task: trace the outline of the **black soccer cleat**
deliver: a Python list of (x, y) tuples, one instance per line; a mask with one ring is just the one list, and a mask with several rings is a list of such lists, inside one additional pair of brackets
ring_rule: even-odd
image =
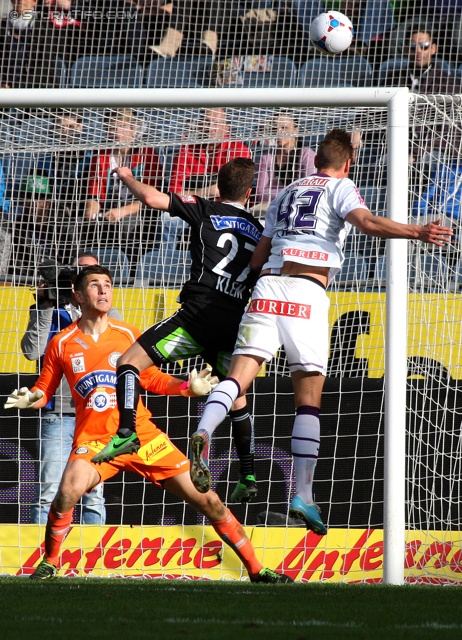
[(40, 581), (50, 580), (54, 579), (57, 575), (57, 569), (54, 565), (50, 563), (45, 560), (42, 560), (37, 567), (34, 573), (29, 576), (29, 580), (42, 580)]
[(285, 574), (281, 574), (271, 569), (267, 568), (263, 568), (256, 576), (250, 577), (251, 582), (256, 583), (278, 584), (287, 583), (292, 583), (295, 581)]

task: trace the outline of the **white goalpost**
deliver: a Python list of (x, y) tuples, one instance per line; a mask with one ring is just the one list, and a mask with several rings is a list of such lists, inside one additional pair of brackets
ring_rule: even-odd
[[(296, 530), (286, 517), (288, 496), (293, 489), (288, 451), (289, 427), (278, 427), (291, 421), (291, 392), (284, 382), (284, 353), (279, 354), (256, 382), (253, 402), (257, 432), (256, 458), (261, 459), (262, 503), (239, 507), (239, 517), (250, 527), (256, 548), (267, 558), (275, 559), (301, 581), (336, 579), (402, 584), (406, 581), (456, 582), (462, 560), (450, 532), (459, 519), (457, 504), (460, 478), (458, 419), (457, 386), (459, 363), (459, 263), (457, 255), (444, 274), (441, 265), (450, 261), (445, 254), (404, 240), (368, 241), (354, 232), (348, 242), (344, 272), (330, 292), (332, 328), (329, 383), (326, 387), (325, 419), (321, 415), (321, 451), (314, 486), (335, 527), (345, 532), (342, 538), (323, 541)], [(256, 159), (271, 145), (276, 134), (269, 124), (276, 112), (292, 113), (305, 145), (314, 148), (328, 129), (338, 125), (360, 134), (360, 146), (352, 175), (371, 210), (404, 224), (415, 211), (408, 205), (410, 192), (416, 207), (418, 181), (421, 194), (433, 180), (441, 192), (450, 189), (418, 166), (412, 184), (409, 180), (410, 132), (415, 147), (422, 147), (424, 136), (460, 140), (459, 97), (416, 97), (403, 88), (269, 89), (222, 88), (218, 89), (12, 89), (0, 93), (0, 140), (9, 205), (1, 221), (8, 264), (0, 272), (7, 286), (0, 310), (0, 327), (3, 331), (0, 364), (7, 385), (19, 374), (33, 376), (35, 365), (25, 362), (18, 345), (27, 321), (25, 317), (37, 279), (37, 266), (47, 257), (63, 265), (72, 252), (61, 251), (60, 236), (54, 231), (55, 256), (43, 253), (44, 242), (22, 255), (16, 233), (24, 177), (43, 178), (46, 159), (65, 150), (77, 154), (107, 148), (122, 109), (136, 112), (138, 131), (137, 148), (155, 148), (162, 161), (161, 188), (168, 189), (172, 164), (181, 145), (210, 143), (201, 126), (204, 109), (225, 108), (230, 122), (229, 140), (246, 143)], [(118, 257), (111, 267), (123, 270), (120, 256), (127, 254), (132, 265), (118, 283), (117, 306), (123, 310), (124, 318), (143, 329), (172, 312), (178, 290), (187, 276), (187, 233), (180, 229), (177, 251), (168, 253), (165, 241), (172, 221), (141, 213), (141, 228), (130, 229), (124, 244), (114, 240)], [(120, 527), (118, 571), (124, 576), (155, 543), (143, 526), (148, 502), (143, 487), (139, 504), (141, 532), (130, 547), (123, 535), (131, 484), (123, 479), (114, 495), (120, 495)], [(217, 491), (226, 502), (236, 462), (228, 431), (219, 430), (211, 467)], [(184, 449), (188, 424), (194, 425), (201, 405), (174, 406), (168, 399), (154, 417)], [(0, 520), (0, 547), (8, 557), (7, 527), (17, 525), (14, 535), (21, 542), (31, 497), (19, 483), (14, 493), (0, 487), (0, 503), (17, 504), (17, 521)], [(35, 484), (33, 436), (21, 454), (21, 425), (28, 419), (16, 416), (10, 440), (0, 441), (0, 455), (16, 456), (23, 469), (30, 463), (29, 485)], [(104, 239), (97, 214), (91, 222), (91, 241), (86, 222), (73, 212), (72, 231), (66, 242), (79, 249), (103, 251)], [(158, 498), (155, 507), (163, 541), (176, 548), (167, 526), (173, 523), (182, 529), (182, 555), (191, 523)], [(79, 112), (87, 138), (78, 135), (58, 140), (55, 119)], [(0, 560), (0, 573), (20, 572), (36, 553), (27, 542), (18, 566)], [(146, 255), (154, 243), (163, 272), (158, 276), (146, 271)], [(440, 377), (437, 391), (432, 363), (440, 363), (454, 385)], [(47, 231), (62, 223), (63, 210), (56, 209)], [(286, 526), (274, 526), (272, 512), (283, 512)], [(233, 572), (216, 567), (206, 575), (222, 578)], [(76, 182), (76, 190), (84, 188), (94, 177), (87, 174)], [(84, 526), (73, 542), (72, 550), (85, 539)], [(264, 218), (264, 202), (255, 202), (255, 213)], [(57, 178), (50, 182), (50, 203), (56, 195)], [(436, 206), (418, 215), (435, 217)], [(341, 446), (351, 437), (352, 446), (346, 454)], [(98, 536), (101, 548), (111, 526)], [(136, 573), (154, 575), (144, 564)], [(75, 573), (84, 572), (82, 554)], [(373, 533), (383, 522), (383, 538)], [(2, 412), (0, 419), (6, 425), (11, 418)], [(417, 382), (409, 386), (410, 368)], [(208, 545), (207, 536), (195, 544)], [(438, 265), (429, 273), (427, 262)], [(177, 436), (176, 418), (183, 432)], [(438, 479), (431, 482), (432, 467)], [(105, 564), (100, 575), (109, 575)]]

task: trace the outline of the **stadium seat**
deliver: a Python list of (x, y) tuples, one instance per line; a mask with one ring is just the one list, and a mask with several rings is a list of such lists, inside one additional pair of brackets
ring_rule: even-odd
[(145, 78), (145, 86), (148, 88), (198, 88), (209, 85), (212, 58), (208, 56), (179, 56), (174, 58), (157, 58), (150, 63), (146, 71)]
[(97, 255), (99, 264), (109, 269), (112, 275), (114, 283), (117, 286), (127, 283), (130, 273), (130, 264), (126, 255), (122, 250), (114, 248), (92, 248), (87, 250)]
[(353, 87), (370, 87), (372, 84), (373, 74), (373, 70), (372, 66), (366, 58), (359, 56), (347, 56), (339, 58), (340, 66), (343, 80)]
[(436, 292), (441, 292), (450, 288), (450, 279), (451, 273), (446, 258), (437, 250), (431, 254), (424, 250), (421, 252), (417, 251), (413, 257), (410, 272), (410, 288), (417, 291)]
[(386, 198), (387, 192), (386, 188), (379, 187), (373, 186), (369, 186), (360, 188), (360, 193), (369, 209), (374, 213), (379, 212), (384, 212), (386, 209)]
[(337, 277), (337, 283), (343, 288), (354, 288), (363, 287), (368, 277), (369, 267), (367, 259), (363, 256), (354, 253), (346, 252), (345, 255), (345, 259), (340, 273)]
[(408, 57), (393, 57), (389, 58), (380, 64), (375, 76), (375, 86), (382, 86), (385, 82), (388, 75), (402, 69), (406, 69), (408, 65)]
[(384, 286), (386, 281), (386, 256), (379, 256), (376, 260), (375, 268), (374, 273), (374, 281), (377, 285)]
[(137, 267), (135, 279), (135, 286), (141, 287), (146, 286), (173, 286), (180, 287), (185, 280), (189, 277), (191, 262), (189, 252), (185, 251), (160, 248), (162, 249), (146, 253), (140, 260)]
[(368, 46), (373, 39), (391, 30), (395, 25), (393, 14), (392, 4), (387, 0), (375, 0), (372, 2), (366, 2), (362, 3), (358, 22), (354, 21), (355, 35), (355, 41), (360, 42)]
[(242, 86), (249, 88), (259, 88), (263, 87), (286, 88), (295, 87), (297, 83), (297, 74), (296, 67), (293, 61), (289, 58), (281, 56), (273, 56), (272, 63), (270, 70), (266, 71), (247, 71), (242, 73)]
[(309, 60), (300, 67), (298, 78), (298, 87), (308, 87), (312, 88), (317, 87), (331, 88), (334, 87), (347, 87), (352, 85), (345, 79), (341, 61), (338, 57), (333, 57), (321, 56)]
[(78, 59), (70, 68), (68, 86), (70, 88), (141, 88), (143, 79), (143, 70), (136, 60), (129, 56), (86, 56)]
[(67, 70), (66, 66), (64, 62), (60, 57), (56, 57), (55, 61), (56, 63), (55, 70), (55, 74), (56, 84), (59, 84), (59, 88), (65, 88), (67, 84)]
[(351, 255), (364, 257), (369, 255), (371, 247), (371, 238), (358, 230), (357, 228), (353, 227), (347, 236), (344, 245), (343, 251), (345, 255)]
[(317, 0), (292, 0), (292, 7), (299, 23), (303, 28), (306, 34), (309, 35), (311, 22), (320, 14), (324, 12), (326, 7), (324, 3)]

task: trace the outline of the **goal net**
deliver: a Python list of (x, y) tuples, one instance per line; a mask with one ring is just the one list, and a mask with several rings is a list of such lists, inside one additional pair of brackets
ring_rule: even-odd
[[(0, 113), (0, 194), (2, 210), (0, 236), (0, 381), (3, 398), (14, 388), (33, 384), (39, 362), (25, 358), (20, 347), (31, 309), (37, 308), (37, 288), (58, 306), (68, 285), (63, 267), (72, 266), (80, 252), (91, 252), (114, 273), (116, 287), (115, 306), (126, 320), (143, 330), (177, 310), (177, 295), (189, 272), (188, 226), (166, 214), (141, 207), (109, 172), (116, 166), (129, 165), (140, 179), (164, 190), (201, 193), (213, 198), (219, 149), (221, 162), (241, 154), (254, 158), (258, 168), (250, 205), (262, 221), (273, 194), (306, 172), (319, 140), (335, 126), (351, 131), (357, 152), (352, 175), (367, 205), (375, 215), (387, 215), (387, 167), (394, 160), (388, 148), (386, 107), (229, 107), (223, 92), (225, 108), (10, 108)], [(315, 499), (330, 530), (322, 539), (287, 518), (288, 504), (295, 491), (290, 446), (294, 410), (293, 395), (283, 350), (263, 368), (250, 395), (254, 415), (258, 497), (250, 505), (231, 505), (235, 515), (247, 526), (258, 552), (270, 566), (280, 566), (298, 580), (381, 581), (383, 568), (384, 492), (384, 422), (385, 354), (387, 243), (352, 232), (346, 241), (344, 270), (330, 288), (330, 357), (321, 418), (321, 449), (314, 482)], [(454, 241), (447, 248), (408, 242), (408, 312), (400, 319), (403, 334), (408, 331), (406, 407), (405, 579), (411, 582), (456, 583), (462, 570), (459, 532), (461, 521), (461, 340), (460, 331), (462, 274), (459, 249), (462, 167), (460, 163), (461, 109), (459, 98), (426, 96), (410, 104), (409, 220), (420, 222), (440, 218), (454, 228)], [(241, 568), (213, 534), (192, 509), (127, 472), (104, 484), (105, 522), (93, 527), (83, 526), (85, 504), (76, 509), (73, 526), (61, 559), (64, 574), (240, 578)], [(37, 471), (41, 448), (37, 413), (1, 410), (0, 449), (0, 573), (30, 573), (41, 555), (44, 529), (30, 524), (41, 488)], [(201, 401), (147, 396), (155, 421), (185, 453), (203, 407)], [(217, 431), (210, 454), (213, 487), (227, 504), (238, 475), (237, 457), (227, 420)], [(181, 376), (202, 362), (183, 360), (167, 370)]]

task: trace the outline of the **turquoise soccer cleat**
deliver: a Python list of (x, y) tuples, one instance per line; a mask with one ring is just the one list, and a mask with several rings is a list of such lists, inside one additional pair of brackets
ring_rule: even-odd
[(300, 496), (296, 495), (292, 500), (289, 507), (289, 516), (293, 518), (297, 518), (303, 521), (308, 529), (319, 535), (327, 535), (327, 530), (321, 519), (318, 507), (314, 504), (307, 505)]

